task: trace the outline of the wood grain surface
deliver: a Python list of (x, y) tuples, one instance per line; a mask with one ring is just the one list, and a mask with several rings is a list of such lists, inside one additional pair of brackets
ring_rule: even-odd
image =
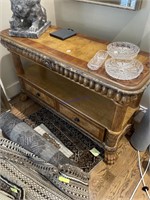
[(143, 52), (142, 52), (138, 55), (137, 59), (142, 62), (144, 66), (144, 70), (138, 78), (128, 81), (123, 81), (112, 78), (106, 73), (104, 65), (97, 71), (92, 71), (87, 68), (87, 64), (97, 51), (102, 50), (106, 50), (108, 42), (95, 39), (87, 37), (83, 35), (79, 34), (68, 39), (63, 41), (49, 35), (49, 33), (54, 31), (58, 29), (55, 27), (50, 27), (39, 39), (23, 38), (14, 37), (10, 37), (7, 30), (1, 31), (0, 35), (2, 39), (7, 39), (17, 44), (33, 50), (34, 51), (38, 52), (40, 49), (40, 52), (47, 56), (66, 64), (68, 64), (76, 68), (78, 68), (84, 71), (89, 73), (95, 77), (100, 79), (119, 88), (122, 88), (128, 90), (137, 90), (142, 88), (149, 81), (150, 77), (150, 62), (149, 58), (150, 54)]

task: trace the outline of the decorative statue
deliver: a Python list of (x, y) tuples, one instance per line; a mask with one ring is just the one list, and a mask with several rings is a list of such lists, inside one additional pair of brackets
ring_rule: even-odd
[(11, 9), (13, 13), (12, 17), (10, 21), (10, 26), (11, 30), (9, 32), (10, 36), (27, 37), (36, 38), (40, 35), (50, 26), (50, 22), (47, 22), (46, 10), (40, 4), (41, 0), (10, 0), (11, 4)]

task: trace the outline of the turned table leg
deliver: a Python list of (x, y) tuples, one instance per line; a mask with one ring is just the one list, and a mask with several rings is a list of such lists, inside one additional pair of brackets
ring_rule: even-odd
[[(24, 74), (24, 71), (23, 66), (21, 61), (20, 56), (12, 52), (12, 56), (14, 64), (16, 71), (16, 72), (18, 76)], [(20, 95), (20, 100), (23, 102), (27, 100), (28, 98), (28, 97), (25, 92), (22, 92)], [(22, 87), (20, 88), (25, 88), (23, 86), (24, 84), (21, 78), (18, 77), (21, 85)]]
[(119, 132), (107, 131), (105, 141), (105, 148), (104, 161), (108, 164), (114, 164), (118, 156), (117, 157), (118, 144), (122, 136), (129, 132), (132, 126), (132, 124), (128, 124), (124, 129)]
[(17, 74), (24, 74), (24, 71), (20, 57), (20, 56), (14, 53), (12, 53), (12, 56), (15, 67)]
[(117, 158), (117, 154), (118, 140), (119, 140), (120, 134), (115, 133), (115, 132), (108, 131), (106, 135), (105, 144), (105, 148), (104, 161), (108, 164), (114, 164)]

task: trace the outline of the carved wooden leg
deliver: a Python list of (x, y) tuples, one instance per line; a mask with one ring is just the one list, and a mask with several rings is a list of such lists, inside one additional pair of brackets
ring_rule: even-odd
[(108, 164), (114, 164), (117, 158), (117, 151), (118, 143), (120, 135), (121, 134), (117, 134), (114, 132), (107, 132), (105, 142), (105, 148), (104, 161)]
[[(15, 53), (12, 53), (12, 56), (15, 68), (18, 75), (24, 74), (24, 71), (20, 56)], [(20, 100), (23, 102), (27, 100), (29, 98), (27, 96), (24, 92), (20, 94)], [(20, 83), (23, 89), (23, 84), (24, 84), (21, 78), (19, 78)]]
[(107, 164), (111, 165), (114, 164), (117, 158), (117, 151), (118, 150), (114, 151), (105, 150), (104, 160)]
[(130, 124), (128, 125), (124, 128), (124, 129), (119, 132), (107, 131), (105, 141), (105, 155), (104, 159), (107, 164), (114, 164), (114, 163), (117, 158), (117, 154), (118, 144), (122, 136), (127, 133), (130, 129), (131, 128), (131, 124)]

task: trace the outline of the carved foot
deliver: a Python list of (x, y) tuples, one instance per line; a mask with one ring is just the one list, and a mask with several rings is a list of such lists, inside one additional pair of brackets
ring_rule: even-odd
[(21, 93), (19, 99), (20, 97), (20, 101), (24, 102), (25, 101), (29, 98), (28, 97), (25, 93)]
[(117, 152), (115, 151), (107, 151), (106, 149), (105, 153), (104, 160), (107, 164), (111, 165), (114, 164), (117, 158)]

